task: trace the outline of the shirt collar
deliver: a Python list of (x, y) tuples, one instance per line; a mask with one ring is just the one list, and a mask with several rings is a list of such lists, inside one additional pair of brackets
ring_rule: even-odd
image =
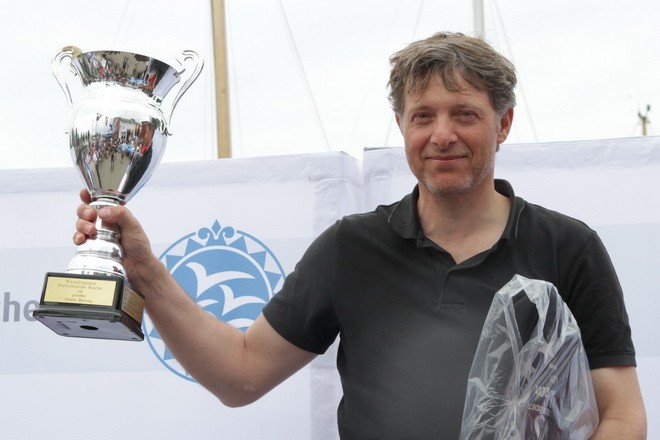
[[(416, 208), (419, 197), (419, 189), (417, 184), (411, 194), (406, 195), (394, 208), (389, 217), (389, 221), (392, 227), (402, 238), (411, 239), (416, 239), (421, 236), (421, 228), (417, 210)], [(526, 202), (521, 198), (516, 196), (512, 187), (508, 181), (500, 179), (495, 179), (495, 188), (497, 192), (509, 198), (511, 202), (511, 207), (506, 227), (502, 235), (501, 240), (513, 242), (517, 239), (518, 226), (520, 215), (524, 208)]]

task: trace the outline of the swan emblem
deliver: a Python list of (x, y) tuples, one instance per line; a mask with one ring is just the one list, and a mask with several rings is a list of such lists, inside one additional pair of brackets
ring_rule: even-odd
[[(216, 220), (211, 228), (201, 228), (197, 232), (188, 234), (171, 244), (160, 258), (176, 280), (194, 301), (204, 310), (217, 318), (245, 331), (261, 312), (261, 310), (283, 283), (285, 274), (279, 261), (266, 245), (255, 237), (232, 227), (224, 227)], [(167, 348), (146, 313), (143, 319), (143, 331), (151, 349), (164, 366), (179, 376), (194, 382), (193, 378), (182, 368)]]

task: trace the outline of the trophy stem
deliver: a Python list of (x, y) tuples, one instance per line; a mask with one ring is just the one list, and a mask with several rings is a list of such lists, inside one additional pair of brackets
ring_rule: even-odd
[[(68, 273), (87, 275), (113, 275), (126, 278), (126, 271), (122, 262), (123, 254), (123, 250), (119, 242), (120, 234), (116, 228), (106, 224), (98, 217), (96, 223), (97, 233), (96, 237), (90, 238), (84, 243), (77, 248), (76, 254), (69, 264), (66, 271)], [(113, 199), (107, 198), (100, 198), (89, 205), (98, 210), (107, 207), (118, 206), (120, 203)]]
[[(120, 239), (120, 234), (116, 227), (107, 225), (97, 216), (96, 222), (97, 236), (96, 238), (105, 241), (113, 242), (118, 244)], [(103, 197), (101, 197), (97, 200), (92, 202), (90, 205), (98, 211), (104, 208), (119, 206), (121, 203), (114, 199)]]

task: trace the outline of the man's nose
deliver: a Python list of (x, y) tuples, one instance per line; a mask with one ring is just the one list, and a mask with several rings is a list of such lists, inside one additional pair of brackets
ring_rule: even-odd
[(457, 141), (458, 138), (455, 125), (449, 118), (443, 117), (437, 117), (433, 124), (430, 142), (441, 148), (447, 148)]

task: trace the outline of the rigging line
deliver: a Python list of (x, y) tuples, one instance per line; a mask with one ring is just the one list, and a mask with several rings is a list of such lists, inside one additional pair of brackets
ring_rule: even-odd
[(416, 37), (418, 28), (422, 14), (422, 13), (424, 6), (425, 1), (421, 0), (419, 6), (417, 13), (416, 19), (414, 24), (412, 37), (413, 41)]
[[(414, 41), (422, 14), (424, 6), (424, 0), (421, 0), (418, 8), (416, 17), (415, 22), (413, 26), (412, 38)], [(389, 139), (395, 120), (395, 116), (392, 114), (390, 114), (388, 127), (387, 129), (385, 141), (383, 145), (387, 146)]]
[[(129, 24), (124, 25), (126, 17), (131, 4), (130, 0), (126, 0), (124, 9), (120, 18), (118, 26), (116, 27), (116, 31), (114, 36), (112, 40), (112, 47), (118, 47), (118, 42), (119, 37), (122, 33), (127, 34), (131, 27), (127, 25)], [(122, 41), (122, 45), (124, 44)]]
[[(498, 20), (500, 25), (502, 29), (502, 33), (504, 38), (505, 44), (510, 55), (510, 61), (515, 65), (513, 54), (506, 31), (506, 29), (496, 0), (493, 0), (492, 4), (493, 3)], [(533, 118), (532, 117), (530, 108), (528, 104), (522, 83), (519, 79), (518, 84), (524, 104), (526, 113), (528, 118), (535, 142), (539, 142)]]
[(383, 40), (383, 47), (378, 51), (379, 55), (378, 60), (374, 63), (374, 67), (371, 73), (367, 89), (358, 111), (357, 116), (350, 133), (348, 141), (351, 145), (357, 129), (360, 121), (364, 112), (364, 109), (368, 100), (370, 91), (373, 89), (375, 80), (380, 70), (380, 64), (381, 57), (385, 57), (386, 47), (391, 38), (394, 25), (401, 9), (401, 1), (400, 1), (392, 16), (389, 27), (388, 38)]
[(289, 39), (293, 48), (306, 88), (309, 97), (320, 129), (328, 151), (331, 151), (331, 149), (322, 120), (307, 77), (293, 34), (287, 18), (286, 13), (282, 4), (282, 0), (278, 0), (278, 4), (288, 33)]

